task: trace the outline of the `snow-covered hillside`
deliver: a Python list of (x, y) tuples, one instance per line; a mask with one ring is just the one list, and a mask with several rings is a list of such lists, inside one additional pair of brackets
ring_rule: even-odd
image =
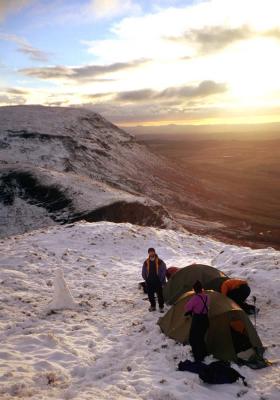
[[(135, 174), (139, 166), (137, 165), (143, 156), (139, 154), (140, 160), (136, 160), (133, 164), (131, 154), (135, 148), (139, 150), (139, 146), (133, 142), (133, 137), (115, 126), (96, 113), (83, 109), (56, 107), (30, 106), (19, 106), (15, 107), (0, 107), (1, 133), (1, 163), (15, 163), (21, 166), (34, 166), (61, 172), (67, 172), (72, 171), (78, 174), (96, 179), (102, 178), (113, 183), (117, 182), (126, 176)], [(140, 152), (135, 151), (134, 158)], [(125, 170), (129, 166), (129, 170)]]
[[(115, 221), (138, 223), (157, 226), (165, 226), (169, 215), (162, 205), (175, 201), (180, 192), (174, 178), (177, 173), (166, 162), (143, 146), (137, 143), (132, 136), (112, 124), (96, 113), (83, 109), (35, 106), (15, 106), (13, 107), (0, 107), (0, 236), (19, 233), (59, 222), (72, 221), (83, 218), (89, 220), (107, 219)], [(106, 211), (100, 210), (93, 219), (92, 212), (106, 206)], [(133, 212), (127, 207), (127, 203), (134, 203)], [(118, 201), (118, 208), (109, 208)], [(188, 196), (181, 190), (182, 198)], [(107, 215), (118, 215), (115, 219)]]
[[(232, 365), (247, 378), (249, 386), (245, 387), (239, 382), (231, 385), (211, 386), (201, 383), (197, 375), (176, 371), (176, 366), (180, 360), (190, 356), (190, 348), (181, 346), (164, 336), (156, 323), (160, 313), (148, 313), (148, 304), (143, 293), (138, 288), (142, 263), (146, 256), (147, 247), (154, 246), (168, 265), (185, 266), (193, 262), (208, 263), (217, 267), (234, 276), (244, 277), (248, 280), (260, 310), (257, 320), (258, 332), (266, 348), (265, 356), (272, 360), (280, 358), (279, 327), (279, 281), (280, 253), (270, 248), (259, 250), (226, 245), (216, 241), (194, 235), (127, 224), (77, 222), (69, 225), (51, 227), (0, 241), (1, 257), (0, 262), (1, 306), (0, 313), (1, 335), (0, 368), (0, 398), (4, 400), (19, 398), (23, 399), (132, 400), (183, 400), (187, 399), (204, 400), (223, 400), (241, 398), (249, 400), (279, 400), (280, 370), (277, 364), (258, 371)], [(52, 299), (54, 276), (58, 268), (63, 268), (65, 278), (79, 309), (47, 313), (47, 305)]]

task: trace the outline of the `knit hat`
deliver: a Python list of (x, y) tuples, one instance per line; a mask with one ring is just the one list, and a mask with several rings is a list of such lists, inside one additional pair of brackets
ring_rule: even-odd
[(151, 248), (148, 249), (148, 253), (153, 252), (155, 253), (155, 249), (151, 247)]

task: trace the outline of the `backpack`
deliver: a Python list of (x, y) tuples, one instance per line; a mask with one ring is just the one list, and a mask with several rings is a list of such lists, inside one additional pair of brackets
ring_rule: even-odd
[(178, 370), (181, 371), (186, 371), (199, 374), (199, 373), (206, 365), (203, 363), (199, 361), (194, 361), (194, 362), (187, 359), (184, 361), (180, 361), (177, 367)]
[(231, 367), (229, 362), (221, 361), (216, 361), (204, 366), (204, 368), (199, 372), (199, 376), (202, 381), (206, 383), (213, 384), (223, 384), (236, 382), (238, 379), (242, 379), (244, 385), (247, 386), (247, 383), (244, 376), (243, 376), (237, 371)]

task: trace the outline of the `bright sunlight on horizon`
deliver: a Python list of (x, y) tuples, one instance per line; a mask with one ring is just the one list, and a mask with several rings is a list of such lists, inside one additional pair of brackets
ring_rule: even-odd
[(151, 2), (147, 0), (2, 0), (0, 4), (0, 40), (1, 52), (0, 105), (41, 104), (51, 106), (83, 106), (100, 113), (109, 120), (122, 126), (178, 124), (185, 125), (228, 124), (247, 124), (280, 122), (280, 24), (279, 20), (280, 4), (279, 0), (187, 0), (164, 0)]

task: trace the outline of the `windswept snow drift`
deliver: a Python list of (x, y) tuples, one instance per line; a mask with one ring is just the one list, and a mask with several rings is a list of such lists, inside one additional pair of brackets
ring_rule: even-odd
[[(247, 378), (249, 386), (245, 387), (239, 382), (231, 385), (211, 386), (202, 384), (197, 376), (189, 373), (176, 371), (176, 366), (180, 360), (190, 356), (190, 347), (179, 345), (162, 334), (156, 323), (160, 313), (148, 313), (148, 303), (136, 284), (141, 280), (141, 268), (148, 247), (153, 246), (168, 265), (183, 267), (193, 262), (211, 264), (231, 275), (247, 278), (261, 310), (257, 319), (258, 333), (267, 349), (265, 355), (272, 360), (280, 357), (279, 328), (279, 281), (280, 253), (271, 249), (254, 250), (228, 245), (209, 239), (168, 230), (102, 222), (92, 224), (79, 222), (71, 225), (51, 227), (0, 241), (1, 259), (0, 279), (1, 289), (0, 325), (1, 331), (0, 372), (0, 398), (4, 400), (18, 398), (42, 399), (113, 400), (184, 400), (188, 398), (196, 400), (223, 400), (241, 398), (249, 400), (275, 400), (279, 398), (280, 370), (279, 365), (256, 371), (247, 368), (234, 366)], [(59, 311), (46, 315), (44, 309), (52, 298), (55, 271), (63, 266), (65, 279), (78, 306), (78, 311), (69, 310)]]

